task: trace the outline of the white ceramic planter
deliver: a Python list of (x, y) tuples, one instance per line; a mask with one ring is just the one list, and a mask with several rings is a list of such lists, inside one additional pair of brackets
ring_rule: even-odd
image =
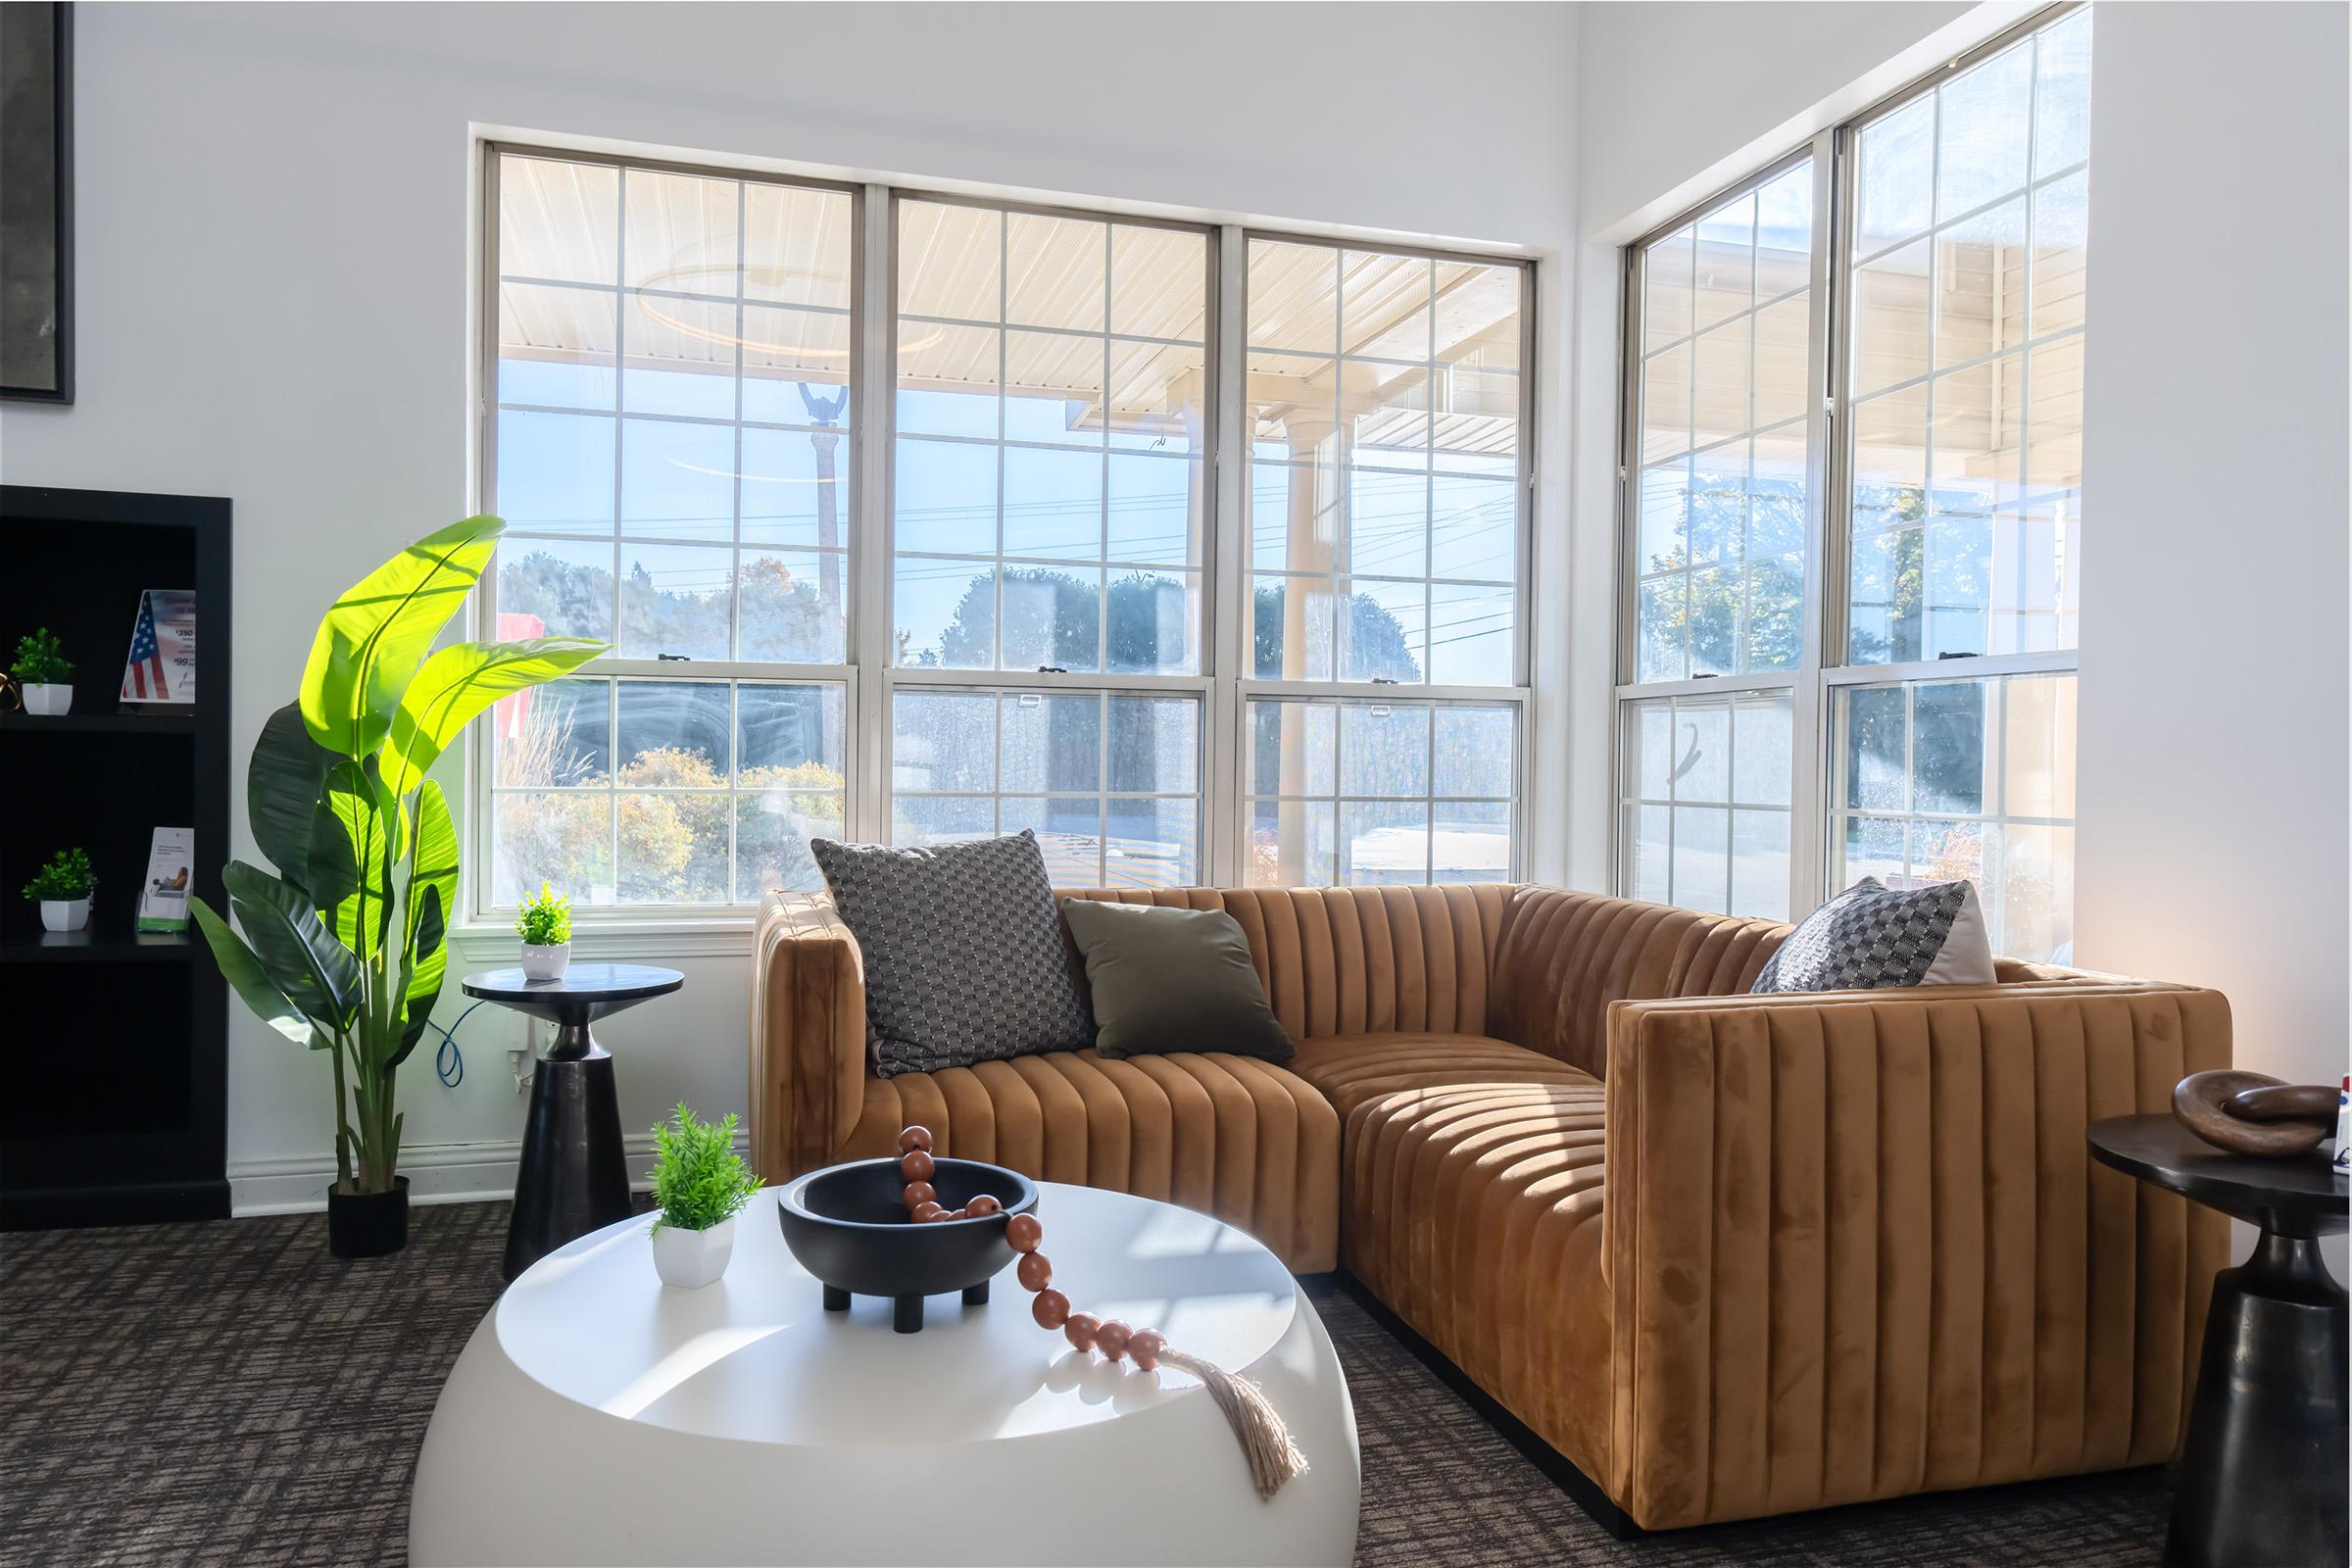
[(24, 683), (20, 686), (24, 711), (29, 714), (53, 716), (70, 712), (74, 689), (69, 683)]
[(525, 943), (521, 950), (521, 965), (527, 981), (542, 982), (561, 979), (566, 972), (569, 955), (569, 945), (536, 945)]
[(69, 933), (82, 930), (88, 923), (92, 901), (86, 896), (77, 900), (39, 900), (41, 917), (44, 930), (54, 933)]
[(705, 1230), (695, 1232), (665, 1225), (652, 1235), (653, 1252), (658, 1273), (665, 1286), (697, 1290), (717, 1281), (724, 1274), (731, 1255), (735, 1221), (732, 1217)]

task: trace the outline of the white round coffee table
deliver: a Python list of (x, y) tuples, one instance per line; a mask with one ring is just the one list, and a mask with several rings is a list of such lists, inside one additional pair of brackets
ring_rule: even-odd
[(1269, 1502), (1258, 1499), (1232, 1431), (1197, 1380), (1164, 1366), (1150, 1374), (1073, 1351), (1061, 1336), (1038, 1329), (1009, 1268), (996, 1278), (990, 1304), (934, 1297), (921, 1334), (893, 1334), (888, 1300), (858, 1298), (848, 1314), (822, 1311), (819, 1284), (791, 1258), (766, 1191), (738, 1218), (733, 1260), (722, 1281), (696, 1292), (660, 1285), (641, 1215), (581, 1237), (530, 1266), (493, 1306), (450, 1372), (418, 1457), (409, 1525), (412, 1563), (1024, 1563), (1348, 1564), (1357, 1528), (1359, 1454), (1349, 1395), (1325, 1329), (1281, 1263), (1247, 1234), (1188, 1209), (1093, 1189), (1042, 1182), (1040, 1210), (1055, 1282), (1079, 1308), (1161, 1331), (1172, 1344), (1259, 1383), (1310, 1464)]

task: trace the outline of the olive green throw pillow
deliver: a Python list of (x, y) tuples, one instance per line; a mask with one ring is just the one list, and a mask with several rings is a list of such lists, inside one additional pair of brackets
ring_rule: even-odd
[(1241, 925), (1223, 910), (1179, 908), (1068, 899), (1061, 909), (1085, 964), (1098, 1030), (1096, 1049), (1105, 1058), (1186, 1052), (1223, 1052), (1280, 1061), (1290, 1059), (1295, 1048), (1269, 1006)]

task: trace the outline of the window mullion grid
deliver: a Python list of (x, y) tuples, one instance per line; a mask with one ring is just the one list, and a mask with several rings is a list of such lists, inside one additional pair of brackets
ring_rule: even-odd
[[(748, 325), (744, 301), (744, 279), (748, 265), (748, 188), (740, 181), (736, 185), (737, 255), (734, 314), (733, 377), (734, 419), (731, 434), (733, 457), (731, 479), (733, 520), (729, 590), (731, 628), (730, 656), (740, 660), (743, 640), (744, 455), (744, 382), (746, 364), (745, 334)], [(732, 897), (734, 868), (733, 830), (730, 824), (729, 872)]]
[(612, 583), (611, 612), (612, 646), (616, 651), (623, 646), (624, 554), (621, 504), (625, 441), (626, 310), (627, 199), (628, 179), (625, 168), (616, 176), (614, 280), (613, 451), (611, 501), (612, 515)]
[[(995, 603), (994, 612), (995, 663), (1000, 670), (1004, 668), (1005, 490), (1007, 475), (1004, 445), (1009, 431), (1009, 218), (1001, 210), (996, 214), (999, 232), (999, 294), (996, 335), (998, 352), (996, 483), (996, 531), (993, 569)], [(1001, 833), (1001, 796), (995, 819)]]
[[(616, 653), (623, 645), (623, 558), (621, 508), (625, 424), (627, 268), (628, 173), (624, 168), (615, 176), (613, 455), (611, 502), (612, 516), (612, 646)], [(608, 819), (609, 871), (614, 904), (620, 903), (621, 867), (618, 828), (618, 796), (621, 744), (617, 710), (618, 680), (604, 682), (608, 750), (606, 808)]]
[(1340, 592), (1343, 581), (1352, 590), (1354, 510), (1352, 476), (1354, 465), (1352, 425), (1348, 407), (1348, 367), (1345, 316), (1347, 299), (1345, 250), (1333, 246), (1333, 284), (1334, 423), (1331, 435), (1334, 481), (1334, 545), (1329, 577), (1333, 622), (1330, 653), (1332, 680), (1343, 680), (1350, 664), (1353, 639), (1352, 610), (1343, 611), (1343, 604), (1352, 604)]
[(1435, 704), (1425, 705), (1425, 716), (1428, 735), (1423, 792), (1423, 831), (1425, 854), (1424, 884), (1435, 884), (1436, 782), (1437, 757), (1435, 734), (1437, 710)]
[[(1108, 829), (1110, 718), (1108, 707), (1109, 696), (1107, 692), (1097, 695), (1098, 765), (1096, 804), (1098, 825), (1096, 855), (1098, 866), (1098, 886), (1107, 886), (1107, 849)], [(1107, 399), (1108, 383), (1106, 374), (1104, 386), (1104, 414), (1107, 421)], [(1105, 324), (1109, 320), (1106, 299)]]
[(993, 764), (991, 778), (991, 822), (994, 835), (1003, 836), (1002, 810), (1004, 798), (1004, 700), (1005, 692), (991, 692), (992, 749)]
[(1201, 714), (1201, 817), (1196, 832), (1204, 849), (1202, 874), (1214, 886), (1239, 886), (1246, 877), (1250, 826), (1247, 801), (1247, 706), (1239, 697), (1241, 682), (1252, 673), (1253, 604), (1247, 497), (1253, 441), (1247, 407), (1246, 347), (1247, 248), (1237, 225), (1224, 225), (1208, 236), (1208, 297), (1213, 324), (1208, 345), (1215, 377), (1204, 413), (1210, 455), (1201, 470), (1201, 483), (1214, 489), (1203, 497), (1202, 550), (1206, 553), (1208, 624), (1199, 632), (1203, 671), (1213, 681)]
[[(1109, 439), (1111, 428), (1111, 342), (1114, 244), (1115, 225), (1103, 223), (1104, 277), (1102, 295), (1102, 381), (1099, 395), (1102, 429), (1102, 451), (1098, 454), (1100, 484), (1098, 505), (1097, 612), (1097, 669), (1108, 672), (1109, 588), (1108, 563), (1112, 560), (1108, 538), (1108, 514), (1110, 505)], [(1103, 836), (1107, 837), (1107, 809), (1105, 805)]]
[(743, 895), (744, 879), (738, 858), (738, 828), (741, 814), (739, 794), (742, 763), (740, 753), (741, 722), (740, 710), (740, 688), (731, 681), (727, 685), (728, 704), (727, 771), (726, 776), (727, 882), (730, 906), (747, 903)]
[(1813, 139), (1813, 220), (1805, 408), (1807, 503), (1804, 520), (1806, 543), (1798, 662), (1790, 689), (1791, 758), (1788, 821), (1788, 912), (1794, 918), (1824, 902), (1830, 822), (1828, 790), (1831, 773), (1829, 695), (1822, 674), (1832, 644), (1842, 648), (1849, 558), (1838, 491), (1843, 466), (1838, 453), (1850, 423), (1844, 399), (1843, 337), (1838, 326), (1843, 291), (1838, 267), (1849, 213), (1843, 196), (1850, 171), (1851, 140), (1834, 128)]
[(893, 687), (890, 660), (895, 539), (894, 398), (897, 381), (896, 237), (899, 213), (896, 199), (884, 186), (866, 187), (856, 225), (859, 410), (853, 427), (860, 484), (854, 494), (852, 538), (854, 661), (859, 673), (844, 750), (854, 760), (855, 799), (845, 808), (845, 828), (853, 841), (886, 842), (891, 838), (888, 801)]

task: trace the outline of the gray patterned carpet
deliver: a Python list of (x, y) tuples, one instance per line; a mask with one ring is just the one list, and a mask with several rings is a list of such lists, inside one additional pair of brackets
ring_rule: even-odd
[[(345, 1264), (327, 1256), (322, 1215), (0, 1237), (0, 1564), (216, 1564), (289, 1565), (402, 1562), (412, 1463), (445, 1371), (496, 1294), (507, 1207), (489, 1204), (417, 1207), (410, 1251), (390, 1259)], [(1852, 1565), (2063, 1562), (2087, 1568), (2157, 1560), (2168, 1500), (2160, 1473), (2143, 1471), (1875, 1504), (1779, 1520), (1614, 1542), (1344, 1294), (1318, 1283), (1313, 1294), (1348, 1369), (1361, 1434), (1364, 1501), (1358, 1562), (1381, 1565), (1799, 1563)]]

